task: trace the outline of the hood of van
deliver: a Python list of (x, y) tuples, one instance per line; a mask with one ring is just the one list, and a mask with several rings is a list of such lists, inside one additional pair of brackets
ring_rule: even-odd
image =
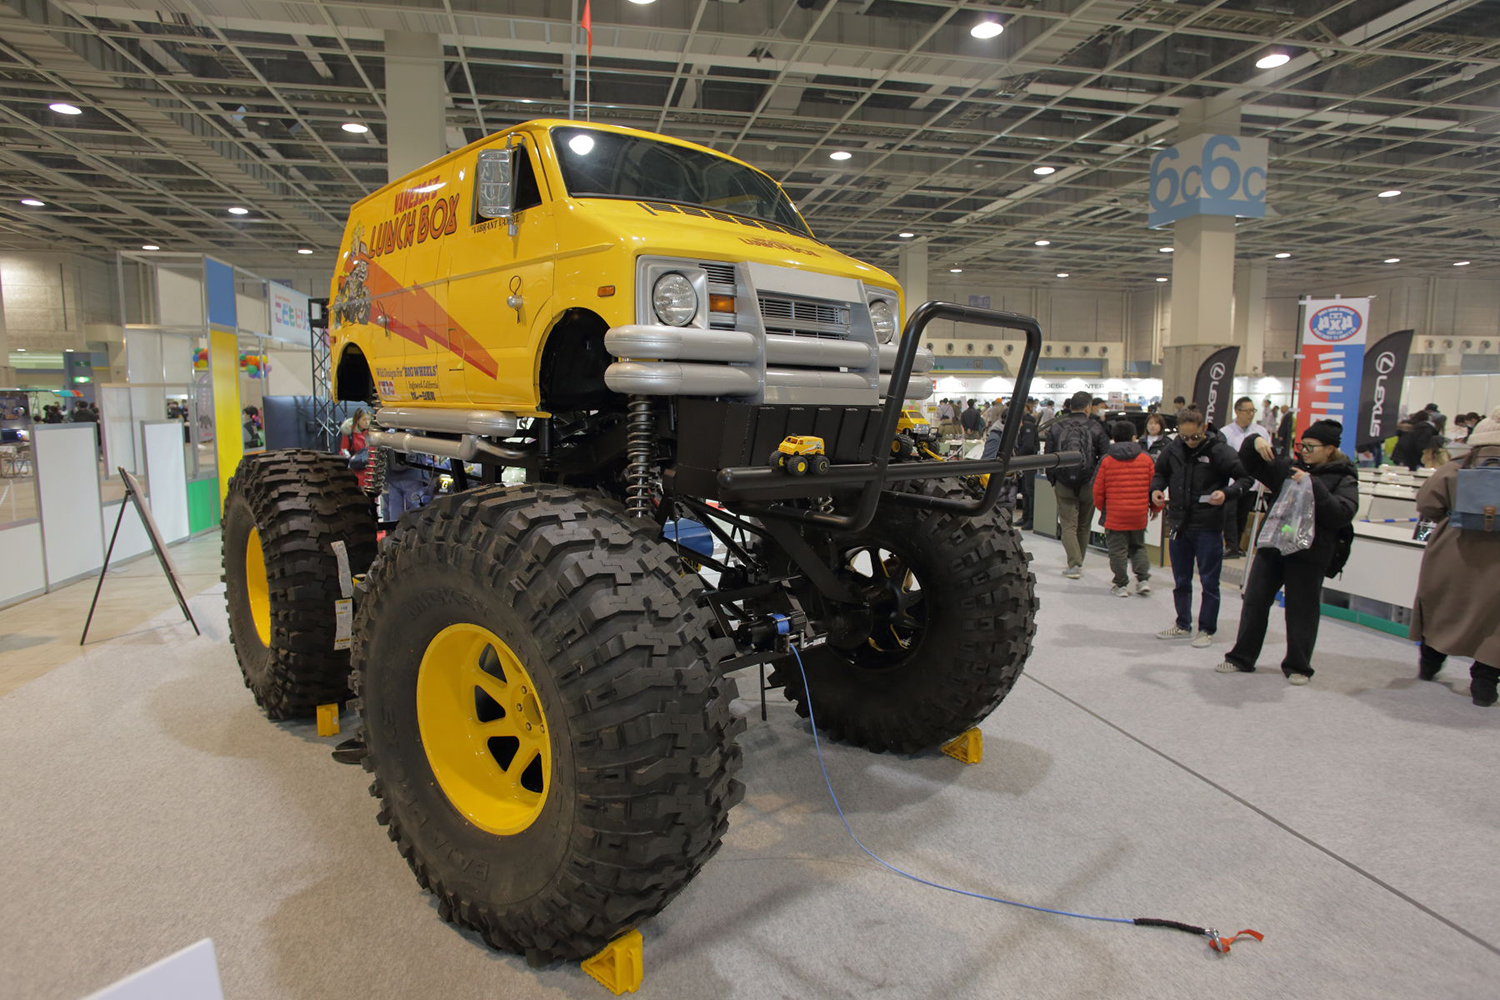
[(610, 198), (580, 198), (567, 201), (568, 211), (560, 214), (559, 225), (580, 224), (615, 235), (630, 246), (634, 253), (740, 262), (752, 261), (864, 281), (868, 285), (899, 292), (899, 285), (888, 272), (854, 259), (791, 228), (697, 206), (657, 201)]

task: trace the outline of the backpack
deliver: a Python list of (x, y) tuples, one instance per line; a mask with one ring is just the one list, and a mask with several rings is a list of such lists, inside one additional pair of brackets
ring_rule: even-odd
[(1021, 427), (1018, 434), (1015, 449), (1015, 455), (1036, 455), (1039, 451), (1039, 442), (1038, 427), (1036, 419), (1029, 415), (1023, 415)]
[(1500, 531), (1500, 459), (1486, 458), (1482, 466), (1473, 465), (1476, 456), (1472, 453), (1457, 473), (1454, 505), (1449, 517), (1449, 524), (1460, 530), (1490, 532)]
[(1340, 527), (1336, 536), (1333, 553), (1329, 563), (1325, 570), (1325, 578), (1332, 578), (1341, 574), (1350, 556), (1355, 535), (1352, 524), (1347, 524)]
[(1071, 416), (1058, 420), (1058, 452), (1077, 451), (1083, 456), (1083, 463), (1077, 466), (1049, 470), (1049, 477), (1054, 484), (1065, 485), (1075, 489), (1081, 488), (1092, 480), (1098, 461), (1092, 430), (1093, 423), (1090, 417), (1077, 418)]

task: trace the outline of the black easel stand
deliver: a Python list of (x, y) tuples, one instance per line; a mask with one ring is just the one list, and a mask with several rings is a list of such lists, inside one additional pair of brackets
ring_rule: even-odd
[[(126, 499), (133, 502), (149, 535), (155, 553), (180, 607), (196, 634), (201, 635), (181, 590), (172, 567), (168, 560), (154, 520), (139, 490), (139, 483), (133, 476), (121, 467), (118, 471), (126, 485)], [(80, 646), (84, 645), (97, 605), (114, 547), (126, 510), (126, 505), (123, 501), (110, 541), (80, 641)]]

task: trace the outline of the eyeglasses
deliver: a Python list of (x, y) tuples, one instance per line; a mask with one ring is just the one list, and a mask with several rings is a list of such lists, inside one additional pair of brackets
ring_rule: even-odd
[(1184, 441), (1193, 442), (1201, 441), (1206, 438), (1206, 434), (1202, 433), (1186, 435), (1182, 436)]
[(1316, 442), (1302, 442), (1298, 445), (1298, 449), (1303, 452), (1310, 452), (1326, 446), (1324, 444)]

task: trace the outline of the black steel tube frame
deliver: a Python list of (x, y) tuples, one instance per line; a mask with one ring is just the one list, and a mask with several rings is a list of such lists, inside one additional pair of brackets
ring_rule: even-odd
[[(1042, 332), (1036, 319), (1019, 314), (964, 306), (932, 300), (918, 307), (908, 319), (902, 334), (877, 438), (877, 454), (871, 463), (835, 466), (817, 480), (833, 482), (865, 482), (856, 509), (847, 516), (776, 505), (764, 506), (753, 502), (755, 494), (775, 485), (785, 485), (785, 474), (766, 466), (721, 469), (717, 479), (726, 499), (752, 501), (743, 508), (759, 516), (801, 521), (836, 532), (859, 532), (871, 523), (886, 484), (903, 480), (990, 474), (983, 496), (974, 501), (907, 494), (891, 494), (906, 503), (973, 516), (988, 513), (999, 501), (1007, 472), (1078, 464), (1082, 457), (1069, 453), (1013, 459), (1012, 455), (1021, 424), (1020, 420), (1041, 353)], [(998, 457), (993, 460), (900, 463), (891, 466), (889, 442), (894, 440), (921, 335), (929, 323), (939, 318), (1025, 332), (1026, 344), (1004, 426)]]

